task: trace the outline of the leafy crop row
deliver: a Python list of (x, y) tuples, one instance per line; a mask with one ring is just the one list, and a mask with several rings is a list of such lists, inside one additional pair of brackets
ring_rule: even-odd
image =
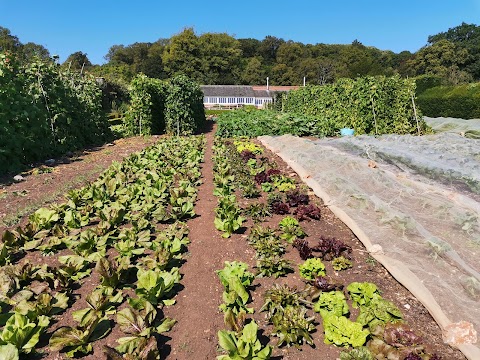
[(309, 135), (324, 136), (333, 136), (335, 133), (335, 129), (319, 121), (318, 117), (301, 114), (287, 113), (281, 113), (270, 110), (258, 111), (245, 110), (228, 111), (221, 114), (217, 119), (218, 126), (216, 136), (227, 138), (238, 136), (256, 137), (263, 135), (278, 135), (289, 134), (301, 136)]
[(104, 142), (111, 137), (106, 116), (102, 109), (101, 89), (93, 77), (63, 70), (53, 62), (35, 61), (22, 66), (11, 54), (0, 53), (0, 115), (2, 123), (0, 134), (0, 174), (17, 170), (22, 166), (73, 150)]
[[(120, 358), (122, 353), (131, 359), (158, 359), (157, 334), (169, 330), (176, 321), (162, 317), (161, 307), (175, 304), (173, 297), (180, 279), (178, 267), (181, 263), (181, 255), (188, 243), (188, 230), (183, 221), (195, 215), (193, 208), (196, 198), (196, 189), (200, 182), (199, 164), (203, 159), (204, 137), (188, 138), (166, 138), (140, 153), (134, 154), (120, 163), (115, 163), (90, 185), (67, 193), (65, 203), (37, 210), (24, 227), (4, 232), (0, 244), (0, 306), (2, 310), (0, 340), (0, 357), (13, 353), (11, 359), (18, 359), (19, 353), (31, 353), (53, 318), (70, 307), (75, 300), (73, 290), (81, 286), (82, 280), (95, 272), (99, 274), (100, 284), (85, 298), (87, 307), (70, 313), (76, 325), (60, 327), (49, 337), (49, 349), (64, 351), (68, 357), (91, 352), (93, 342), (107, 335), (114, 323), (127, 335), (117, 339), (118, 347), (105, 349), (111, 358)], [(59, 266), (34, 265), (22, 258), (30, 252), (52, 256), (60, 251), (66, 255), (58, 256)]]
[[(304, 344), (314, 345), (312, 334), (317, 324), (313, 311), (320, 313), (325, 343), (341, 347), (355, 347), (352, 351), (341, 353), (341, 359), (410, 359), (433, 360), (439, 359), (403, 321), (403, 315), (393, 303), (383, 298), (375, 284), (354, 282), (345, 287), (333, 277), (327, 275), (326, 263), (336, 271), (348, 270), (353, 266), (350, 247), (338, 239), (321, 236), (313, 247), (301, 225), (301, 221), (318, 221), (322, 217), (321, 209), (310, 202), (309, 196), (262, 154), (264, 150), (246, 139), (222, 140), (217, 139), (215, 147), (216, 177), (216, 196), (232, 196), (231, 201), (237, 215), (242, 214), (252, 218), (257, 223), (274, 214), (287, 215), (280, 221), (277, 230), (257, 225), (250, 229), (248, 240), (256, 251), (257, 277), (266, 276), (280, 277), (295, 269), (282, 256), (291, 243), (298, 251), (301, 259), (305, 261), (298, 266), (299, 274), (307, 284), (301, 291), (278, 282), (264, 293), (264, 306), (259, 310), (265, 312), (266, 322), (271, 325), (271, 335), (278, 337), (277, 346), (300, 346)], [(219, 331), (219, 344), (229, 355), (221, 355), (218, 359), (264, 359), (251, 350), (264, 351), (252, 330), (257, 330), (257, 324), (246, 319), (247, 315), (255, 310), (247, 306), (250, 300), (249, 290), (252, 286), (253, 274), (248, 272), (246, 263), (226, 263), (225, 268), (218, 272), (226, 289), (223, 295), (224, 303), (220, 307), (225, 313), (225, 323), (232, 331)], [(240, 209), (233, 194), (242, 195), (251, 204)], [(355, 320), (350, 318), (349, 299), (354, 308), (359, 308), (359, 313)], [(251, 192), (261, 196), (267, 203), (251, 201)], [(251, 337), (249, 342), (245, 340), (246, 326)], [(244, 191), (247, 184), (253, 188), (249, 191)], [(224, 278), (229, 273), (229, 284)]]

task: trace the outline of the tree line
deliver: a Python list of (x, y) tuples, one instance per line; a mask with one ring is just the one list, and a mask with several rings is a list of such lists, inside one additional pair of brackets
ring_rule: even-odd
[[(427, 44), (415, 53), (404, 51), (398, 53), (364, 45), (356, 40), (349, 44), (305, 44), (268, 35), (262, 40), (247, 38), (238, 39), (225, 33), (210, 33), (198, 34), (190, 27), (171, 37), (153, 42), (138, 42), (128, 45), (113, 45), (105, 56), (107, 63), (102, 65), (93, 65), (85, 53), (79, 51), (72, 54), (63, 62), (62, 66), (85, 71), (105, 78), (127, 83), (139, 72), (153, 78), (166, 79), (181, 73), (202, 84), (263, 84), (268, 75), (271, 85), (301, 85), (305, 76), (308, 84), (322, 84), (331, 83), (340, 78), (354, 78), (373, 75), (390, 75), (398, 74), (403, 77), (413, 77), (423, 75), (432, 76), (442, 84), (459, 84), (480, 80), (480, 25), (462, 23), (458, 26), (428, 37)], [(0, 27), (0, 50), (7, 50), (16, 52), (27, 61), (34, 55), (46, 58), (50, 55), (44, 47), (32, 43), (22, 44), (8, 29)]]

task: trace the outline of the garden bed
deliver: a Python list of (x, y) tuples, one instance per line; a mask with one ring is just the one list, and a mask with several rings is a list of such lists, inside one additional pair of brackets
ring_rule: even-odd
[[(224, 262), (240, 261), (247, 264), (250, 272), (255, 273), (257, 264), (256, 251), (249, 242), (252, 230), (256, 225), (264, 228), (279, 229), (279, 223), (289, 214), (267, 216), (257, 224), (242, 210), (242, 215), (246, 220), (227, 238), (221, 237), (224, 232), (216, 229), (214, 223), (217, 216), (218, 198), (214, 194), (213, 131), (206, 135), (205, 161), (202, 165), (202, 183), (199, 187), (195, 208), (196, 216), (188, 220), (189, 238), (188, 252), (179, 263), (182, 278), (176, 287), (175, 304), (171, 306), (157, 305), (157, 320), (172, 318), (177, 321), (170, 332), (156, 336), (162, 359), (213, 359), (222, 353), (218, 345), (217, 331), (227, 329), (219, 307), (222, 303), (223, 287), (216, 272), (224, 267)], [(308, 236), (304, 239), (313, 248), (321, 237), (339, 240), (352, 249), (349, 255), (353, 266), (348, 270), (334, 271), (331, 260), (323, 260), (327, 275), (336, 283), (346, 286), (353, 282), (368, 282), (376, 284), (383, 298), (393, 303), (402, 313), (405, 321), (421, 338), (430, 354), (436, 353), (443, 359), (465, 359), (460, 352), (443, 343), (440, 329), (423, 306), (378, 263), (370, 256), (363, 246), (348, 228), (330, 212), (318, 198), (304, 186), (294, 171), (270, 151), (264, 149), (261, 156), (284, 176), (293, 180), (285, 181), (308, 195), (309, 203), (320, 208), (320, 219), (311, 219), (298, 222)], [(302, 290), (306, 284), (299, 274), (298, 265), (303, 263), (298, 251), (291, 244), (284, 242), (286, 250), (282, 258), (290, 263), (293, 271), (281, 277), (256, 277), (248, 289), (251, 299), (246, 306), (255, 310), (246, 317), (255, 320), (259, 327), (259, 337), (264, 347), (268, 344), (273, 346), (272, 359), (337, 359), (343, 348), (324, 344), (323, 318), (309, 307), (307, 314), (315, 317), (313, 323), (315, 330), (311, 332), (313, 346), (302, 344), (299, 349), (293, 346), (275, 347), (278, 337), (272, 336), (273, 326), (267, 323), (264, 312), (259, 312), (264, 303), (264, 293), (275, 285), (284, 285)], [(44, 352), (44, 359), (60, 359), (65, 357), (65, 352), (49, 351), (48, 342), (54, 330), (62, 326), (77, 326), (71, 316), (74, 310), (87, 308), (86, 297), (101, 281), (99, 273), (91, 264), (92, 273), (79, 282), (81, 286), (74, 291), (67, 311), (56, 316), (38, 345), (40, 352)], [(107, 336), (93, 343), (93, 353), (86, 355), (84, 359), (104, 359), (103, 345), (114, 347), (118, 345), (116, 339), (126, 335), (117, 324)], [(242, 189), (236, 188), (235, 194), (238, 207), (243, 210), (253, 203), (268, 204), (268, 192), (260, 191), (261, 185), (256, 185), (260, 197), (246, 198)], [(59, 266), (58, 256), (72, 254), (68, 248), (50, 256), (45, 257), (39, 252), (30, 252), (26, 257), (33, 263)], [(59, 173), (74, 177), (89, 169), (90, 163), (78, 162), (58, 169)], [(24, 183), (15, 185), (30, 189), (42, 187), (43, 177), (30, 176)], [(135, 287), (131, 285), (121, 288), (124, 298), (137, 297)], [(151, 235), (152, 239), (166, 229), (169, 225), (155, 225)], [(358, 313), (349, 298), (350, 319), (355, 319)], [(118, 256), (118, 250), (112, 247), (107, 250), (107, 258)], [(128, 306), (124, 299), (116, 312), (123, 311)], [(289, 215), (295, 218), (294, 209), (299, 207), (290, 207)], [(153, 251), (145, 250), (145, 257), (151, 257)], [(110, 314), (108, 318), (116, 323), (116, 315)], [(75, 164), (75, 171), (67, 170)], [(100, 155), (95, 161), (103, 162)], [(116, 154), (116, 144), (111, 149)]]

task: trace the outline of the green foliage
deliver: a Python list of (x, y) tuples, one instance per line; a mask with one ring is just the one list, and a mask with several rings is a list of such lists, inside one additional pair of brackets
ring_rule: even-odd
[(369, 306), (372, 300), (376, 296), (380, 296), (377, 286), (375, 284), (367, 282), (359, 283), (361, 282), (354, 282), (348, 285), (347, 289), (353, 302), (353, 305), (356, 309), (360, 306)]
[(325, 268), (325, 266), (321, 260), (322, 259), (316, 258), (309, 258), (311, 259), (307, 259), (304, 263), (299, 265), (300, 276), (305, 279), (308, 280), (313, 280), (317, 277), (326, 275)]
[(102, 109), (101, 89), (92, 76), (76, 74), (67, 70), (62, 70), (52, 61), (34, 59), (27, 64), (22, 65), (10, 54), (0, 53), (0, 114), (2, 114), (2, 130), (0, 134), (0, 174), (17, 170), (23, 166), (50, 157), (57, 156), (69, 151), (104, 142), (111, 138), (107, 119)]
[(152, 304), (147, 301), (140, 301), (136, 307), (127, 307), (117, 312), (116, 319), (122, 331), (129, 336), (116, 339), (119, 344), (115, 349), (121, 353), (132, 354), (138, 355), (133, 359), (143, 359), (140, 356), (144, 349), (149, 347), (147, 344), (151, 343), (150, 355), (155, 357), (145, 357), (145, 359), (158, 359), (158, 353), (157, 342), (153, 336), (154, 332), (158, 334), (169, 331), (175, 325), (175, 320), (168, 318), (162, 319), (161, 324), (157, 319), (157, 311)]
[(171, 305), (175, 302), (167, 299), (171, 296), (172, 288), (180, 281), (180, 276), (178, 268), (174, 268), (170, 271), (147, 270), (139, 269), (137, 275), (138, 279), (136, 291), (137, 295), (155, 305), (163, 302), (164, 304)]
[(199, 85), (183, 75), (179, 75), (170, 79), (168, 83), (167, 93), (165, 107), (165, 125), (167, 134), (184, 135), (190, 135), (196, 132), (203, 124), (205, 120), (205, 116), (203, 104), (203, 93)]
[(349, 312), (349, 308), (345, 297), (343, 293), (339, 291), (331, 291), (329, 292), (322, 292), (317, 302), (314, 306), (314, 311), (319, 312), (323, 318), (331, 315), (342, 316), (346, 316)]
[(426, 90), (418, 96), (418, 103), (425, 115), (432, 117), (453, 117), (467, 119), (476, 119), (480, 118), (480, 83), (467, 84), (455, 86), (444, 86), (434, 87)]
[(279, 227), (282, 233), (279, 237), (292, 244), (297, 238), (304, 238), (307, 234), (304, 232), (299, 223), (298, 220), (290, 216), (286, 216), (279, 222)]
[(241, 153), (242, 151), (247, 150), (251, 152), (256, 155), (259, 155), (263, 153), (263, 148), (249, 141), (241, 140), (235, 140), (234, 142), (237, 152)]
[(263, 347), (257, 337), (258, 327), (254, 320), (243, 328), (240, 337), (235, 332), (222, 330), (218, 332), (219, 344), (224, 350), (228, 352), (228, 355), (222, 355), (217, 357), (217, 360), (269, 360), (272, 352), (272, 347), (270, 346)]
[[(416, 88), (416, 92), (417, 96), (421, 94), (426, 90), (435, 87), (445, 85), (446, 80), (440, 76), (436, 75), (422, 75), (415, 77)], [(422, 110), (424, 111), (425, 110), (422, 106)]]
[(188, 78), (180, 75), (173, 78), (168, 81), (163, 81), (140, 74), (135, 77), (130, 84), (130, 90), (131, 102), (126, 114), (124, 125), (126, 134), (131, 135), (139, 134), (144, 135), (165, 133), (179, 135), (190, 135), (197, 131), (203, 124), (205, 120), (205, 115), (203, 107), (203, 94), (199, 86)]
[(249, 242), (256, 251), (257, 262), (256, 266), (258, 270), (257, 275), (261, 277), (267, 276), (268, 277), (274, 276), (276, 278), (284, 276), (288, 273), (293, 271), (293, 269), (290, 262), (282, 257), (285, 252), (285, 245), (271, 228), (254, 227), (249, 236)]
[(51, 350), (56, 351), (61, 350), (65, 351), (67, 356), (72, 358), (80, 354), (87, 354), (93, 351), (92, 341), (93, 342), (106, 336), (110, 330), (110, 325), (108, 320), (95, 317), (87, 325), (79, 327), (62, 327), (55, 331), (52, 335), (49, 342), (49, 346)]
[(218, 125), (217, 129), (216, 136), (227, 138), (239, 136), (254, 137), (265, 135), (277, 135), (290, 134), (302, 136), (305, 135), (313, 135), (322, 136), (335, 135), (330, 127), (326, 127), (321, 124), (317, 117), (304, 115), (305, 114), (280, 113), (269, 110), (262, 111), (241, 109), (227, 112), (220, 115), (217, 120)]
[(219, 308), (225, 312), (229, 308), (235, 307), (240, 309), (247, 310), (247, 312), (251, 312), (252, 310), (245, 307), (250, 298), (247, 287), (250, 286), (254, 278), (253, 274), (249, 272), (247, 264), (239, 262), (230, 262), (226, 261), (224, 269), (217, 271), (220, 280), (225, 289), (223, 297), (225, 302)]
[(342, 352), (340, 355), (340, 360), (375, 360), (375, 359), (369, 350), (365, 347), (360, 347), (347, 352)]
[(245, 307), (250, 299), (248, 288), (252, 283), (254, 275), (248, 271), (248, 265), (241, 262), (230, 262), (226, 261), (225, 266), (222, 270), (218, 270), (217, 273), (221, 282), (224, 287), (223, 298), (224, 303), (220, 305), (220, 309), (225, 313), (224, 318), (225, 323), (233, 329), (238, 331), (242, 328), (247, 313), (253, 313), (253, 309)]
[(124, 121), (125, 131), (127, 135), (134, 135), (138, 134), (142, 135), (157, 134), (162, 134), (165, 130), (165, 113), (166, 84), (158, 79), (152, 79), (143, 74), (139, 74), (130, 82), (130, 93), (131, 101)]
[(310, 334), (316, 327), (313, 325), (314, 317), (307, 317), (307, 310), (303, 304), (306, 303), (305, 294), (285, 285), (281, 286), (276, 284), (272, 288), (266, 291), (264, 296), (265, 302), (260, 311), (267, 311), (266, 317), (274, 326), (273, 334), (279, 337), (278, 346), (285, 344), (289, 346), (293, 345), (297, 347), (305, 342), (313, 346), (313, 340)]
[(218, 207), (215, 210), (216, 216), (214, 220), (214, 224), (216, 229), (223, 232), (222, 236), (225, 238), (229, 237), (236, 231), (240, 228), (245, 219), (241, 215), (240, 210), (236, 202), (236, 199), (234, 195), (230, 195), (228, 196), (224, 196), (219, 199)]
[(304, 343), (311, 345), (313, 345), (313, 339), (310, 334), (316, 327), (313, 325), (314, 317), (307, 317), (307, 309), (302, 306), (298, 307), (294, 306), (286, 306), (283, 312), (277, 312), (270, 318), (270, 322), (274, 325), (273, 334), (279, 338), (277, 346), (281, 346), (285, 344), (289, 346), (292, 345), (298, 347)]
[(348, 259), (343, 256), (339, 256), (341, 257), (337, 257), (332, 260), (332, 266), (334, 270), (338, 271), (345, 270), (352, 267), (353, 266), (352, 261)]
[(4, 327), (0, 333), (0, 346), (8, 344), (14, 345), (19, 352), (29, 353), (34, 349), (35, 345), (39, 342), (40, 336), (48, 326), (50, 322), (49, 318), (47, 316), (41, 315), (35, 318), (35, 321), (31, 320), (28, 316), (15, 312), (7, 321)]
[(362, 325), (356, 322), (352, 322), (344, 316), (339, 316), (331, 314), (323, 318), (323, 323), (325, 334), (325, 338), (324, 342), (327, 344), (334, 344), (337, 346), (351, 346), (356, 347), (363, 346), (366, 342), (366, 340), (370, 333), (368, 330), (364, 330)]
[[(408, 134), (424, 133), (427, 128), (422, 119), (419, 109), (417, 108), (418, 129), (413, 110), (412, 98), (415, 94), (415, 81), (410, 79), (403, 79), (398, 76), (391, 77), (366, 77), (353, 79), (340, 79), (335, 84), (320, 86), (308, 86), (289, 92), (284, 108), (285, 112), (294, 112), (314, 116), (320, 119), (315, 127), (328, 129), (325, 133), (329, 135), (336, 133), (342, 128), (347, 127), (355, 129), (355, 134), (387, 134), (391, 133)], [(322, 132), (316, 129), (317, 133)]]

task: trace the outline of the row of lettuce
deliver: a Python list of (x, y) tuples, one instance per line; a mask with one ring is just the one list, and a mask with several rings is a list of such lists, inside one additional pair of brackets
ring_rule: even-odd
[[(273, 346), (260, 340), (264, 325), (254, 318), (255, 309), (249, 306), (257, 277), (271, 277), (280, 278), (297, 271), (306, 284), (301, 290), (284, 285), (280, 279), (263, 294), (264, 303), (259, 311), (265, 313), (265, 323), (268, 327), (267, 335), (279, 338), (275, 346), (293, 346), (301, 348), (304, 344), (314, 345), (312, 334), (316, 329), (318, 322), (314, 313), (319, 313), (321, 317), (325, 343), (341, 347), (351, 347), (340, 354), (341, 360), (367, 359), (435, 360), (440, 358), (423, 344), (423, 339), (404, 323), (401, 311), (391, 302), (383, 298), (375, 284), (367, 282), (352, 282), (346, 286), (338, 281), (338, 272), (353, 268), (352, 249), (340, 240), (321, 236), (314, 247), (300, 224), (304, 221), (313, 221), (320, 225), (321, 209), (312, 201), (304, 188), (298, 187), (294, 180), (282, 173), (275, 164), (262, 155), (262, 148), (246, 140), (226, 140), (217, 138), (214, 149), (214, 172), (215, 194), (218, 198), (215, 225), (224, 237), (229, 237), (246, 224), (245, 219), (252, 218), (254, 225), (248, 232), (248, 244), (254, 248), (256, 261), (255, 274), (250, 272), (247, 264), (239, 261), (225, 262), (225, 267), (216, 272), (224, 289), (220, 309), (224, 314), (224, 322), (227, 329), (218, 331), (219, 344), (226, 354), (218, 356), (218, 360), (241, 359), (270, 359), (274, 350)], [(296, 248), (302, 262), (297, 266), (284, 258), (288, 245)], [(274, 214), (284, 216), (276, 228), (262, 226), (262, 222)], [(351, 306), (359, 310), (354, 320), (347, 299), (351, 299)], [(237, 200), (240, 195), (248, 205), (241, 209)]]
[[(154, 359), (159, 357), (159, 334), (169, 330), (175, 324), (175, 320), (163, 317), (162, 307), (173, 305), (181, 277), (179, 271), (186, 246), (189, 242), (186, 221), (195, 215), (194, 206), (201, 175), (200, 164), (203, 160), (205, 137), (170, 137), (139, 153), (133, 154), (121, 163), (115, 163), (90, 185), (67, 193), (65, 203), (37, 210), (25, 226), (5, 232), (0, 243), (0, 359), (16, 360), (38, 351), (52, 351), (61, 351), (69, 357), (77, 357), (93, 352), (95, 341), (108, 336), (114, 327), (122, 333), (116, 340), (118, 347), (104, 347), (103, 351), (111, 358)], [(97, 285), (79, 298), (77, 292), (91, 282), (85, 280), (99, 277)], [(42, 255), (47, 256), (55, 260), (43, 265)]]

